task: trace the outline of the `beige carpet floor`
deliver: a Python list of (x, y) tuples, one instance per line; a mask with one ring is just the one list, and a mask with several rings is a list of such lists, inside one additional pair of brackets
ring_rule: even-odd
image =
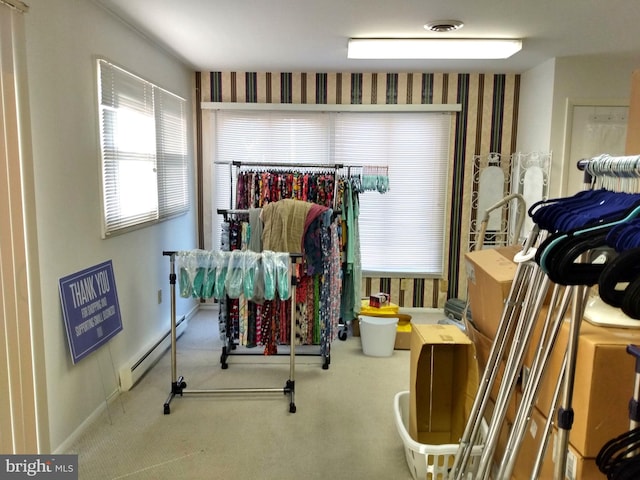
[[(86, 430), (68, 452), (79, 454), (79, 476), (81, 480), (249, 479), (412, 480), (394, 420), (393, 401), (395, 393), (409, 388), (409, 351), (395, 351), (391, 357), (370, 357), (363, 355), (360, 338), (349, 335), (345, 341), (336, 340), (331, 347), (330, 369), (322, 370), (320, 356), (297, 356), (295, 368), (295, 395), (296, 413), (289, 413), (289, 399), (284, 393), (190, 394), (172, 399), (170, 415), (162, 412), (170, 390), (171, 367), (169, 351), (140, 382), (109, 405), (108, 410)], [(223, 388), (283, 388), (289, 377), (289, 357), (231, 356), (228, 369), (222, 370), (219, 363), (221, 348), (215, 310), (201, 310), (190, 322), (189, 328), (177, 343), (177, 373), (187, 381), (187, 391)], [(414, 323), (431, 323), (445, 317), (438, 312), (414, 317)]]

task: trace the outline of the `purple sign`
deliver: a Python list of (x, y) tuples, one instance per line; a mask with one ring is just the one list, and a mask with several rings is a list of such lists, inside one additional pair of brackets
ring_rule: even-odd
[(59, 286), (65, 325), (72, 358), (74, 364), (98, 348), (123, 329), (122, 325), (113, 269), (111, 260), (60, 279)]

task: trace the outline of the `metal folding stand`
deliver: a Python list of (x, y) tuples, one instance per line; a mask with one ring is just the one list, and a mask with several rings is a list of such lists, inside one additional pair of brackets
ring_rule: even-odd
[[(502, 425), (506, 416), (507, 409), (512, 398), (521, 372), (525, 354), (529, 346), (534, 326), (540, 313), (550, 282), (541, 270), (536, 266), (532, 266), (523, 302), (507, 359), (503, 376), (497, 396), (489, 427), (489, 431), (481, 457), (476, 479), (488, 479), (490, 475), (490, 469), (499, 438)], [(525, 255), (522, 261), (531, 262), (530, 255)]]
[[(560, 293), (563, 287), (555, 285), (543, 327), (541, 331), (536, 354), (527, 377), (523, 379), (523, 393), (504, 451), (503, 460), (500, 464), (497, 478), (510, 478), (514, 467), (522, 440), (525, 434), (529, 419), (537, 398), (539, 388), (547, 366), (571, 298), (571, 288), (565, 288), (561, 300)], [(552, 418), (555, 405), (557, 400), (554, 400), (547, 418)], [(552, 317), (555, 312), (555, 318), (552, 322)]]
[[(176, 356), (177, 349), (176, 302), (176, 284), (175, 259), (176, 251), (164, 251), (162, 255), (170, 257), (170, 273), (169, 277), (171, 301), (171, 391), (164, 405), (164, 414), (170, 414), (170, 405), (175, 396), (218, 394), (244, 394), (275, 393), (289, 395), (289, 413), (296, 413), (295, 396), (295, 308), (291, 308), (291, 317), (289, 377), (283, 388), (231, 388), (209, 389), (188, 389), (183, 376), (178, 376)], [(291, 301), (294, 306), (297, 281), (295, 269), (290, 266), (291, 282)], [(300, 258), (300, 254), (291, 254), (292, 266)]]
[[(501, 360), (505, 357), (509, 341), (514, 338), (519, 314), (526, 303), (525, 299), (528, 291), (527, 284), (532, 285), (531, 278), (536, 271), (536, 264), (532, 261), (535, 251), (533, 245), (538, 239), (538, 229), (534, 228), (527, 239), (521, 253), (514, 278), (501, 317), (495, 339), (492, 345), (484, 372), (478, 388), (465, 430), (460, 440), (458, 450), (450, 474), (451, 479), (462, 480), (466, 475), (472, 450), (480, 437), (480, 430), (485, 413), (489, 404), (490, 393), (497, 379)], [(484, 443), (483, 453), (488, 448), (493, 452), (497, 438), (494, 425), (490, 430)], [(477, 478), (482, 478), (483, 473), (479, 470), (475, 473)], [(499, 410), (505, 409), (508, 402), (502, 402)], [(487, 470), (487, 459), (485, 455), (483, 468)], [(505, 371), (503, 375), (503, 382), (507, 381), (505, 377), (509, 373)], [(494, 445), (488, 447), (488, 443)]]

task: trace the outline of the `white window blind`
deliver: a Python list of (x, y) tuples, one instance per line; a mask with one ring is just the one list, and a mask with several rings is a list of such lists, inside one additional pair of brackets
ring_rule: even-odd
[(100, 125), (102, 156), (103, 207), (104, 217), (104, 237), (135, 226), (155, 222), (189, 210), (185, 104), (184, 100), (102, 59), (98, 61)]
[[(215, 144), (216, 152), (215, 157), (217, 164), (213, 167), (214, 182), (214, 209), (224, 209), (235, 208), (235, 176), (237, 172), (231, 165), (223, 164), (233, 162), (258, 163), (325, 164), (330, 163), (329, 142), (329, 115), (315, 112), (231, 111), (220, 110), (216, 112), (213, 135), (216, 140)], [(212, 224), (213, 228), (213, 245), (220, 245), (220, 228), (221, 218), (215, 214)]]
[(388, 166), (390, 190), (383, 194), (375, 192), (365, 192), (360, 195), (360, 232), (362, 267), (366, 273), (388, 275), (403, 274), (441, 275), (443, 270), (444, 234), (451, 115), (442, 113), (341, 113), (336, 116), (335, 141), (335, 162), (350, 165)]
[[(291, 111), (251, 112), (236, 110), (218, 110), (216, 114), (213, 133), (215, 138), (214, 208), (233, 208), (234, 176), (226, 162), (289, 162), (293, 164), (342, 164), (356, 166), (387, 166), (391, 188), (387, 193), (367, 192), (360, 194), (360, 230), (362, 269), (366, 274), (438, 276), (443, 272), (445, 209), (451, 115), (446, 113), (420, 112), (385, 113), (375, 112), (295, 112)], [(219, 244), (220, 219), (217, 215), (213, 227), (214, 244)]]

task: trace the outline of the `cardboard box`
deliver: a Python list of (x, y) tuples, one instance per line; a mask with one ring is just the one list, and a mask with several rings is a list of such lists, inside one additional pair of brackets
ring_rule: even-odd
[[(595, 458), (585, 458), (578, 453), (573, 446), (569, 445), (566, 462), (565, 475), (564, 479), (571, 480), (604, 480), (608, 477), (600, 471), (596, 463)], [(555, 468), (556, 458), (554, 455), (555, 450), (552, 443), (551, 454), (546, 456), (542, 468), (540, 478), (553, 478)], [(556, 442), (557, 434), (553, 433), (552, 442)]]
[(409, 320), (400, 320), (397, 327), (396, 336), (394, 347), (395, 350), (410, 350), (411, 342), (411, 337), (412, 325), (410, 319), (411, 318), (409, 315)]
[(471, 310), (473, 314), (472, 320), (477, 330), (490, 339), (495, 337), (502, 314), (505, 301), (508, 297), (517, 267), (513, 260), (514, 256), (521, 251), (521, 246), (513, 246), (482, 250), (465, 253), (468, 284), (468, 296)]
[(474, 344), (456, 325), (431, 325), (413, 324), (411, 336), (410, 369), (410, 399), (409, 434), (417, 442), (429, 445), (457, 443), (463, 433), (478, 388), (478, 372)]
[[(587, 458), (594, 458), (606, 442), (629, 429), (628, 403), (633, 394), (635, 375), (635, 359), (625, 351), (628, 344), (640, 344), (640, 330), (598, 327), (582, 320), (577, 352), (573, 397), (574, 422), (570, 434), (570, 441), (578, 454)], [(536, 407), (545, 413), (549, 411), (569, 334), (569, 321), (565, 320), (560, 331), (545, 374), (541, 383)]]
[[(532, 471), (535, 464), (539, 447), (543, 435), (547, 417), (535, 407), (532, 411), (530, 420), (519, 450), (512, 476), (512, 480), (529, 480)], [(595, 462), (595, 458), (588, 458), (581, 456), (570, 443), (567, 453), (567, 459), (564, 479), (575, 480), (590, 480), (595, 479), (602, 480), (607, 476), (600, 472)], [(539, 479), (554, 478), (555, 465), (558, 459), (557, 446), (557, 430), (554, 431), (548, 441), (546, 453), (542, 464)]]
[(385, 293), (377, 293), (379, 294), (371, 295), (369, 298), (369, 306), (375, 308), (380, 308), (389, 304), (389, 295)]
[[(468, 335), (475, 345), (476, 356), (478, 365), (480, 379), (486, 367), (490, 352), (493, 345), (493, 341), (478, 331), (472, 324), (467, 322), (466, 325)], [(513, 422), (520, 397), (520, 390), (516, 384), (506, 412), (506, 417), (509, 422)], [(502, 381), (506, 362), (503, 357), (498, 368), (497, 378), (489, 395), (494, 404), (497, 398)]]

